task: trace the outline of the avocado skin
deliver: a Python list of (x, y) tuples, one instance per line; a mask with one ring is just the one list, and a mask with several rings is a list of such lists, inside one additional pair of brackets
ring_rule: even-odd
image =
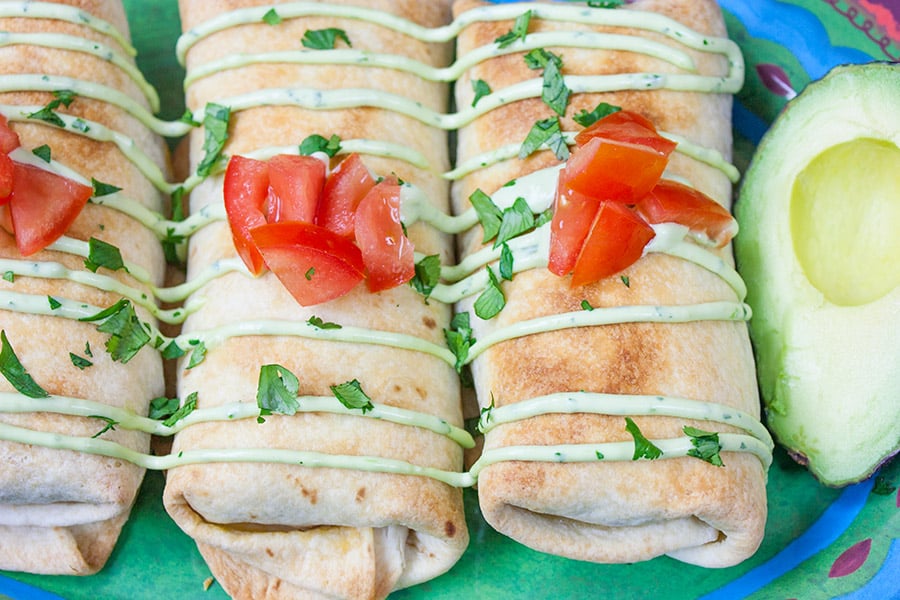
[[(767, 423), (777, 441), (824, 485), (841, 486), (865, 479), (900, 451), (900, 284), (870, 302), (854, 305), (835, 305), (809, 280), (795, 250), (790, 213), (795, 181), (813, 159), (837, 145), (870, 139), (892, 151), (900, 147), (900, 64), (875, 62), (867, 64), (838, 66), (789, 102), (760, 143), (744, 177), (734, 211), (741, 230), (733, 242), (737, 264), (748, 286), (747, 302), (753, 310), (750, 328)], [(847, 169), (860, 196), (846, 201), (865, 203), (867, 172), (863, 169)], [(900, 256), (893, 256), (890, 263), (900, 271)], [(893, 196), (900, 204), (900, 188)]]

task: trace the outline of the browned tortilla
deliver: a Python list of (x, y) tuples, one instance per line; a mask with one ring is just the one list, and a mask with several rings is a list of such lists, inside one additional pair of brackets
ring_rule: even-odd
[[(218, 582), (235, 598), (283, 598), (306, 597), (373, 598), (436, 576), (453, 566), (468, 543), (460, 490), (426, 477), (272, 464), (223, 463), (179, 467), (168, 472), (164, 505), (179, 525), (194, 538)], [(260, 366), (275, 363), (285, 366), (300, 378), (300, 394), (331, 396), (329, 386), (356, 379), (374, 402), (430, 413), (457, 425), (462, 423), (458, 380), (452, 367), (437, 358), (402, 349), (283, 336), (250, 336), (230, 339), (210, 349), (204, 362), (179, 374), (180, 396), (196, 391), (200, 409), (235, 402), (255, 403)], [(462, 450), (450, 440), (432, 432), (362, 417), (299, 412), (293, 416), (270, 415), (262, 425), (253, 420), (190, 426), (176, 436), (173, 452), (198, 448), (277, 448), (396, 459), (458, 472), (462, 467)], [(328, 322), (410, 334), (439, 344), (450, 317), (449, 306), (423, 300), (409, 285), (372, 295), (361, 285), (342, 298), (309, 308), (300, 307), (271, 273), (256, 279), (233, 273), (217, 279), (196, 293), (207, 303), (184, 324), (187, 333), (226, 324), (261, 319), (307, 320), (314, 315)], [(362, 161), (377, 175), (395, 174), (422, 188), (438, 207), (447, 210), (448, 187), (437, 174), (448, 166), (446, 133), (394, 113), (372, 108), (315, 111), (292, 107), (258, 107), (233, 114), (225, 153), (230, 155), (273, 146), (295, 145), (311, 134), (393, 141), (425, 154), (434, 170), (426, 171), (397, 160), (364, 156)], [(430, 83), (413, 76), (378, 68), (273, 64), (242, 67), (199, 80), (188, 89), (187, 102), (192, 109), (239, 94), (268, 87), (302, 86), (320, 89), (367, 87), (404, 95), (439, 111), (447, 110), (448, 86)], [(235, 27), (200, 41), (188, 54), (188, 69), (231, 53), (296, 49), (305, 31), (333, 27), (345, 30), (354, 48), (399, 53), (439, 66), (449, 61), (449, 45), (427, 45), (365, 22), (321, 17), (286, 20), (276, 27), (263, 24)], [(227, 222), (218, 222), (203, 229), (192, 237), (188, 264), (189, 278), (217, 259), (236, 256)], [(436, 26), (450, 19), (447, 2), (380, 1), (348, 2), (391, 12), (427, 26)], [(263, 2), (181, 1), (182, 24), (186, 29), (229, 9)], [(450, 239), (423, 225), (414, 225), (408, 231), (417, 251), (451, 256)], [(192, 210), (222, 200), (222, 176), (212, 177), (191, 195)], [(195, 166), (202, 155), (202, 134), (192, 137), (191, 156)]]
[[(0, 568), (50, 574), (84, 575), (95, 572), (104, 565), (128, 516), (143, 475), (144, 470), (121, 460), (0, 441)], [(103, 349), (108, 335), (98, 332), (95, 324), (0, 309), (0, 323), (22, 364), (48, 393), (92, 400), (146, 414), (150, 399), (164, 392), (160, 354), (146, 347), (127, 364), (114, 363)], [(26, 151), (47, 143), (55, 159), (87, 177), (123, 188), (123, 193), (153, 210), (161, 210), (161, 196), (114, 144), (97, 142), (41, 124), (11, 123)], [(0, 47), (0, 78), (10, 74), (53, 74), (88, 80), (121, 90), (146, 106), (143, 95), (121, 70), (106, 61), (82, 53), (23, 45)], [(125, 259), (146, 267), (156, 285), (161, 283), (165, 264), (160, 246), (153, 233), (127, 216), (108, 208), (89, 204), (66, 235), (83, 241), (93, 236), (119, 247)], [(130, 137), (164, 170), (168, 169), (164, 143), (124, 111), (100, 101), (77, 97), (70, 107), (57, 110), (104, 124)], [(118, 295), (62, 280), (16, 277), (14, 282), (0, 281), (0, 289), (85, 302), (104, 309), (119, 300)], [(106, 424), (98, 419), (69, 417), (40, 412), (41, 399), (34, 399), (34, 413), (0, 414), (0, 421), (24, 428), (87, 437), (97, 434)], [(68, 33), (116, 47), (115, 41), (82, 26), (57, 20), (37, 18), (0, 18), (0, 30), (17, 32)], [(119, 1), (65, 1), (110, 22), (128, 36), (124, 10)], [(148, 451), (149, 435), (117, 429), (103, 434), (102, 439), (115, 441), (140, 452)], [(50, 93), (18, 92), (0, 94), (0, 104), (44, 106), (54, 98)], [(42, 250), (27, 260), (61, 262), (71, 269), (84, 269), (82, 257)], [(12, 237), (0, 228), (0, 257), (21, 259)], [(80, 371), (72, 364), (69, 352), (83, 356), (86, 343), (93, 349), (93, 366)], [(142, 287), (125, 274), (105, 272), (132, 286)], [(14, 391), (8, 382), (0, 377), (0, 392)], [(154, 319), (139, 309), (142, 320), (152, 323)]]
[[(532, 548), (581, 560), (599, 562), (634, 562), (666, 554), (689, 563), (720, 568), (735, 564), (753, 554), (762, 538), (766, 515), (765, 472), (756, 455), (725, 452), (723, 469), (694, 458), (567, 464), (514, 461), (490, 465), (480, 475), (478, 489), (482, 513), (493, 527)], [(540, 333), (498, 344), (473, 361), (473, 373), (481, 406), (504, 406), (553, 392), (581, 390), (619, 394), (661, 394), (719, 403), (759, 416), (759, 410), (752, 355), (744, 322), (700, 322), (677, 324), (628, 323)], [(523, 272), (502, 285), (508, 303), (498, 316), (486, 323), (476, 319), (475, 338), (505, 325), (544, 315), (580, 310), (583, 299), (595, 307), (737, 301), (734, 292), (715, 275), (694, 264), (668, 256), (650, 254), (622, 273), (606, 280), (576, 289), (544, 268)], [(662, 129), (731, 156), (730, 95), (659, 90), (574, 95), (562, 121), (562, 130), (579, 130), (570, 117), (603, 101), (642, 113)], [(497, 427), (486, 434), (485, 449), (514, 445), (546, 445), (632, 441), (623, 417), (583, 414), (540, 416)], [(459, 131), (458, 162), (494, 148), (523, 141), (534, 122), (554, 114), (538, 99), (516, 102), (486, 114)], [(632, 52), (552, 48), (564, 61), (563, 74), (594, 74), (640, 72), (678, 72), (675, 66)], [(524, 160), (512, 159), (478, 171), (453, 187), (458, 211), (477, 187), (490, 195), (508, 181), (557, 162), (552, 153), (544, 150)], [(459, 80), (456, 90), (457, 105), (466, 106), (472, 102), (472, 80), (482, 79), (495, 91), (540, 74), (527, 68), (520, 52), (478, 64)], [(716, 2), (639, 0), (618, 10), (643, 10), (665, 14), (709, 35), (726, 35)], [(676, 153), (668, 169), (728, 207), (732, 185), (720, 171)], [(737, 431), (714, 423), (635, 415), (634, 421), (649, 439), (681, 437), (683, 425), (718, 431)], [(458, 38), (457, 53), (459, 57), (509, 31), (512, 21), (470, 25)], [(691, 52), (702, 74), (725, 74), (727, 66), (721, 57)], [(529, 32), (588, 27), (532, 19)], [(480, 229), (461, 241), (464, 255), (481, 247)], [(473, 0), (461, 0), (453, 6), (456, 16), (482, 3)], [(657, 35), (641, 34), (674, 46), (672, 41)], [(471, 310), (471, 300), (460, 304), (459, 310)], [(610, 30), (636, 36), (636, 31)]]

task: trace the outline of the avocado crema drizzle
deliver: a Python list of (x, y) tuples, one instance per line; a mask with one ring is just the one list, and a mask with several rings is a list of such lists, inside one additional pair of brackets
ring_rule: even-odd
[[(468, 11), (445, 27), (426, 28), (393, 15), (357, 7), (298, 2), (232, 11), (209, 20), (182, 35), (176, 48), (180, 62), (193, 44), (218, 31), (242, 25), (278, 25), (282, 20), (313, 15), (360, 20), (386, 27), (425, 42), (450, 42), (468, 23), (515, 19), (528, 10), (531, 18), (633, 28), (662, 34), (692, 49), (724, 55), (730, 68), (727, 77), (697, 75), (689, 54), (638, 36), (575, 32), (530, 33), (508, 45), (496, 43), (481, 47), (445, 68), (436, 69), (401, 56), (348, 49), (303, 50), (238, 56), (202, 65), (187, 73), (185, 85), (220, 71), (263, 62), (366, 65), (404, 71), (432, 81), (453, 82), (471, 66), (494, 56), (555, 46), (636, 51), (670, 62), (688, 74), (632, 74), (562, 78), (572, 93), (635, 89), (673, 89), (720, 93), (736, 93), (743, 79), (743, 62), (737, 46), (728, 39), (706, 37), (660, 15), (581, 6), (510, 4), (487, 6)], [(767, 470), (772, 458), (772, 438), (756, 418), (720, 404), (663, 396), (614, 395), (581, 391), (543, 396), (503, 407), (483, 409), (478, 427), (483, 433), (496, 426), (544, 414), (587, 413), (624, 416), (631, 427), (629, 415), (661, 415), (731, 425), (745, 433), (686, 432), (685, 438), (647, 440), (634, 430), (634, 442), (492, 448), (466, 472), (447, 471), (387, 458), (272, 449), (202, 449), (161, 456), (140, 453), (99, 437), (76, 437), (0, 424), (0, 439), (119, 458), (149, 469), (169, 469), (188, 464), (215, 462), (260, 462), (294, 464), (427, 476), (457, 487), (473, 486), (481, 469), (499, 461), (594, 462), (696, 456), (701, 442), (713, 440), (715, 452), (752, 452)], [(549, 316), (501, 328), (471, 344), (463, 358), (449, 348), (407, 335), (356, 327), (323, 327), (321, 323), (268, 320), (238, 323), (171, 339), (141, 320), (153, 349), (178, 356), (203, 348), (204, 353), (231, 336), (285, 335), (404, 348), (430, 354), (459, 369), (492, 345), (513, 338), (557, 329), (627, 322), (677, 322), (749, 319), (743, 281), (731, 266), (690, 238), (686, 227), (661, 223), (645, 252), (660, 252), (691, 261), (721, 277), (735, 292), (736, 301), (684, 306), (626, 306), (594, 309)], [(284, 104), (319, 110), (369, 106), (399, 112), (441, 129), (453, 130), (503, 104), (542, 95), (540, 77), (485, 95), (476, 105), (446, 115), (430, 111), (410, 100), (374, 90), (268, 89), (220, 101), (231, 113), (263, 105)], [(68, 268), (58, 262), (0, 259), (0, 274), (14, 286), (15, 277), (61, 278), (114, 293), (166, 323), (179, 323), (204, 303), (200, 296), (173, 309), (162, 310), (157, 302), (181, 303), (215, 278), (234, 271), (251, 276), (239, 258), (220, 260), (180, 286), (154, 287), (142, 266), (125, 262), (130, 277), (150, 288), (152, 296), (102, 273)], [(128, 60), (136, 51), (114, 26), (79, 9), (40, 2), (0, 3), (0, 17), (27, 17), (66, 20), (108, 35), (118, 49), (71, 35), (0, 33), (0, 45), (27, 44), (89, 53), (107, 60), (129, 74), (155, 112), (160, 107), (157, 93)], [(17, 392), (0, 392), (0, 412), (14, 413), (38, 411), (101, 419), (118, 427), (161, 436), (171, 435), (195, 423), (260, 418), (260, 407), (249, 402), (194, 410), (169, 423), (89, 400), (59, 396), (32, 398)], [(115, 104), (159, 135), (178, 138), (196, 127), (208, 127), (215, 114), (210, 104), (179, 121), (163, 122), (128, 96), (104, 86), (72, 78), (27, 74), (2, 77), (0, 92), (27, 90), (70, 93)], [(43, 124), (116, 145), (161, 193), (185, 193), (225, 168), (220, 146), (208, 149), (211, 167), (180, 182), (168, 182), (158, 167), (127, 137), (100, 124), (56, 113), (60, 120)], [(373, 418), (427, 429), (468, 449), (475, 445), (470, 433), (435, 416), (372, 402), (365, 410), (350, 408), (335, 397), (300, 396), (298, 412), (324, 412)], [(185, 218), (173, 221), (114, 190), (90, 200), (128, 215), (155, 233), (160, 240), (185, 240), (206, 225), (227, 220), (223, 203), (214, 203)], [(456, 265), (444, 266), (429, 298), (449, 304), (484, 291), (492, 279), (486, 271), (499, 261), (501, 249), (484, 248)], [(71, 300), (16, 292), (7, 285), (0, 292), (0, 309), (105, 323), (111, 310)], [(480, 223), (475, 208), (453, 217), (435, 209), (419, 189), (404, 182), (401, 193), (401, 217), (406, 226), (420, 220), (446, 233), (462, 233)], [(492, 199), (501, 211), (522, 197), (535, 215), (551, 209), (560, 165), (524, 176), (497, 191)], [(546, 223), (508, 242), (518, 271), (547, 266), (549, 227)], [(429, 170), (425, 157), (386, 140), (341, 140), (339, 152), (390, 156)], [(715, 151), (663, 131), (679, 145), (675, 150), (720, 170), (734, 183), (739, 171)], [(451, 180), (518, 155), (519, 144), (511, 144), (478, 156), (441, 175)], [(48, 163), (19, 148), (11, 156), (89, 185), (87, 178), (53, 159)], [(41, 107), (0, 104), (0, 111), (8, 120), (33, 122)], [(49, 249), (89, 258), (89, 243), (63, 236)], [(262, 159), (277, 153), (299, 153), (298, 147), (263, 148), (247, 154)], [(573, 144), (574, 132), (560, 132), (567, 145)], [(639, 444), (654, 447), (656, 454), (639, 453)]]

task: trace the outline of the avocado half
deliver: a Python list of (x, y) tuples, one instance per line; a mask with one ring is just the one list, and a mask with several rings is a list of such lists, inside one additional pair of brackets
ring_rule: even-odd
[(900, 450), (900, 65), (894, 63), (839, 66), (790, 101), (760, 143), (743, 180), (735, 210), (741, 233), (735, 238), (736, 261), (748, 287), (747, 301), (753, 311), (750, 327), (768, 425), (776, 439), (823, 483), (837, 487), (864, 479)]

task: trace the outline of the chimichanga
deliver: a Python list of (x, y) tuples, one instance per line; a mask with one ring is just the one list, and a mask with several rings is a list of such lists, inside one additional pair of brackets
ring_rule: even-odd
[[(462, 447), (443, 433), (385, 418), (387, 411), (462, 426), (459, 385), (451, 363), (415, 348), (441, 346), (451, 311), (443, 302), (427, 302), (407, 284), (373, 294), (362, 283), (340, 298), (302, 307), (270, 270), (254, 279), (241, 269), (211, 279), (187, 303), (200, 306), (185, 322), (183, 336), (206, 340), (203, 362), (180, 365), (178, 384), (181, 398), (195, 394), (197, 411), (239, 405), (255, 409), (263, 371), (298, 380), (291, 396), (300, 395), (296, 415), (276, 414), (230, 422), (197, 423), (179, 432), (174, 441), (174, 456), (210, 448), (260, 455), (257, 463), (230, 462), (227, 453), (213, 463), (183, 466), (168, 471), (164, 500), (169, 514), (195, 541), (220, 585), (237, 598), (335, 597), (372, 598), (434, 577), (452, 567), (467, 545), (461, 490), (437, 479), (409, 473), (418, 468), (458, 473), (462, 467)], [(187, 105), (195, 114), (210, 105), (230, 108), (225, 155), (264, 161), (269, 154), (297, 153), (297, 145), (313, 136), (363, 148), (358, 156), (375, 177), (395, 177), (418, 188), (438, 209), (447, 211), (448, 185), (437, 175), (448, 168), (446, 132), (392, 111), (376, 107), (341, 108), (341, 98), (352, 104), (354, 94), (390, 94), (439, 112), (447, 109), (448, 85), (375, 65), (337, 64), (334, 52), (385, 53), (414, 59), (427, 66), (441, 66), (449, 60), (450, 44), (426, 44), (365, 18), (348, 18), (340, 12), (353, 6), (375, 11), (375, 20), (391, 17), (432, 28), (450, 19), (447, 2), (379, 1), (318, 3), (322, 16), (297, 15), (253, 1), (217, 2), (182, 0), (180, 7), (187, 48)], [(188, 260), (188, 281), (238, 258), (229, 223), (219, 219), (192, 235)], [(222, 210), (224, 185), (230, 171), (213, 175), (191, 193), (191, 212)], [(450, 238), (421, 223), (407, 230), (417, 252), (450, 258)], [(331, 387), (353, 383), (371, 399), (373, 411), (320, 408), (337, 405)], [(204, 158), (208, 127), (191, 138), (191, 159), (194, 167)], [(385, 147), (413, 150), (428, 166), (392, 157)], [(295, 464), (279, 464), (273, 452), (293, 452)], [(303, 267), (299, 279), (317, 281), (319, 270)], [(405, 472), (388, 472), (398, 464), (410, 466)], [(332, 39), (317, 50), (315, 39)], [(331, 159), (333, 168), (344, 156)]]
[[(655, 228), (656, 238), (635, 264), (597, 282), (575, 287), (546, 268), (549, 223), (520, 238), (509, 240), (512, 280), (502, 281), (502, 267), (494, 262), (494, 287), (502, 291), (506, 303), (495, 317), (480, 318), (475, 294), (457, 305), (471, 316), (472, 370), (486, 431), (483, 455), (475, 467), (481, 511), (492, 527), (533, 548), (590, 562), (631, 562), (665, 554), (693, 564), (715, 567), (733, 565), (753, 554), (761, 541), (766, 517), (765, 481), (771, 441), (761, 425), (752, 354), (746, 331), (741, 283), (731, 267), (730, 250), (702, 249), (676, 228), (677, 244), (663, 244), (665, 226)], [(457, 36), (458, 61), (505, 37), (512, 52), (475, 64), (456, 82), (456, 102), (461, 108), (510, 96), (529, 80), (535, 92), (487, 111), (459, 129), (457, 164), (480, 164), (453, 187), (458, 212), (487, 195), (496, 203), (497, 221), (521, 198), (537, 213), (554, 207), (563, 135), (584, 129), (573, 118), (603, 102), (638, 113), (679, 143), (663, 177), (692, 185), (727, 207), (730, 203), (731, 97), (743, 78), (741, 57), (728, 40), (716, 2), (639, 0), (614, 9), (533, 3), (508, 6), (506, 21), (475, 21)], [(461, 239), (462, 261), (483, 251), (483, 229), (477, 226)], [(714, 441), (724, 467), (694, 457), (699, 443)], [(463, 0), (453, 6), (457, 20), (484, 9), (485, 3)], [(478, 99), (479, 84), (492, 93)], [(511, 145), (512, 156), (496, 154)], [(663, 452), (657, 457), (644, 442)]]
[[(115, 427), (115, 421), (102, 415), (119, 409), (146, 416), (150, 400), (164, 393), (162, 361), (157, 351), (132, 346), (122, 328), (91, 317), (111, 307), (121, 308), (119, 325), (132, 326), (129, 316), (153, 324), (151, 286), (161, 286), (166, 262), (157, 236), (140, 221), (103, 203), (132, 207), (136, 211), (162, 211), (161, 187), (169, 165), (163, 140), (134, 115), (149, 116), (159, 99), (134, 66), (124, 9), (119, 1), (0, 4), (0, 106), (3, 161), (13, 168), (13, 182), (0, 195), (0, 327), (4, 343), (0, 357), (0, 523), (0, 569), (83, 576), (103, 567), (129, 514), (145, 471), (126, 461), (57, 448), (89, 443), (117, 442), (132, 451), (148, 452), (149, 434)], [(119, 305), (125, 293), (138, 301)]]

